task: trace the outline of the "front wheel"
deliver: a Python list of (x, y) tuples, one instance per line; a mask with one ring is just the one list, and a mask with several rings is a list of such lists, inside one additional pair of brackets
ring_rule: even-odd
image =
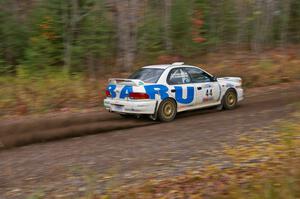
[(224, 109), (230, 110), (234, 109), (237, 105), (237, 95), (235, 91), (231, 89), (227, 91), (224, 96), (222, 102), (222, 106), (223, 104)]
[(174, 100), (170, 99), (165, 99), (167, 100), (162, 101), (159, 107), (157, 114), (159, 120), (163, 122), (168, 122), (173, 121), (177, 113), (177, 109), (176, 102)]

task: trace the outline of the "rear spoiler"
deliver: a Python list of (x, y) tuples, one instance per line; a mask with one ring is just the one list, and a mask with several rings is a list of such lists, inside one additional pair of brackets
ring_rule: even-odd
[(109, 84), (118, 85), (136, 86), (143, 86), (145, 83), (143, 81), (136, 79), (130, 79), (116, 78), (112, 78), (110, 79), (109, 80)]

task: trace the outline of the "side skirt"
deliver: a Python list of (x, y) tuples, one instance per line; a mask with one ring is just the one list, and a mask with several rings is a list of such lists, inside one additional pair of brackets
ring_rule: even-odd
[(182, 109), (176, 111), (181, 112), (187, 111), (199, 109), (207, 108), (220, 105), (221, 103), (222, 102), (218, 102), (214, 103), (206, 105), (201, 105), (190, 107), (189, 107)]

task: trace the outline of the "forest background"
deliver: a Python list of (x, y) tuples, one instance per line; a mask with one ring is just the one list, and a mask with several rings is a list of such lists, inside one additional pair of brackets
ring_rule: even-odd
[(42, 113), (52, 111), (82, 110), (101, 106), (107, 78), (114, 76), (126, 77), (132, 71), (144, 65), (181, 61), (199, 66), (218, 76), (242, 76), (246, 87), (260, 86), (292, 81), (300, 79), (300, 45), (300, 0), (135, 0), (0, 0), (0, 116), (15, 115), (24, 115), (32, 113)]

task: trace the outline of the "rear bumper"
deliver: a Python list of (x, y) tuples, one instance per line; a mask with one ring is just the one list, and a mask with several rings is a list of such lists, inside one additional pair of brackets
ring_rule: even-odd
[(104, 105), (106, 109), (112, 112), (122, 113), (135, 114), (154, 114), (156, 106), (156, 101), (154, 100), (118, 100), (107, 98), (105, 99), (104, 100)]

